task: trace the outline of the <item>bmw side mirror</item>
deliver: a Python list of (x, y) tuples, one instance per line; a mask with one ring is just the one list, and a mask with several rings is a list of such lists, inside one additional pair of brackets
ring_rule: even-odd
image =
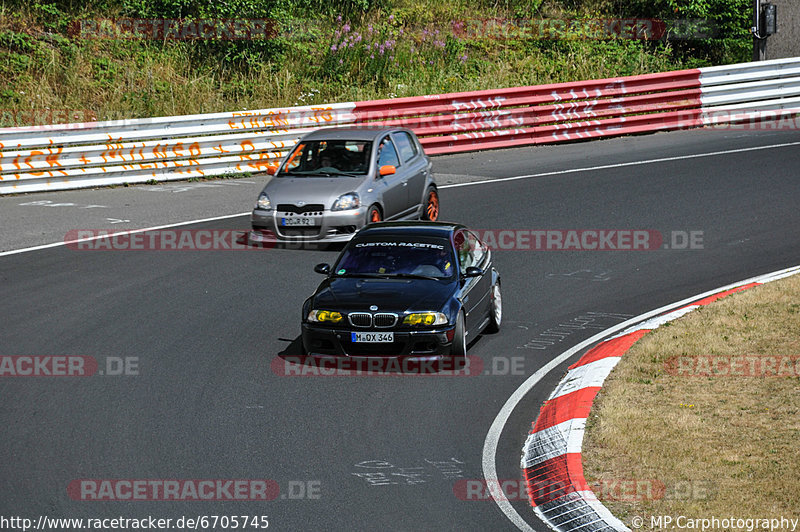
[(471, 267), (468, 267), (463, 275), (463, 277), (467, 278), (474, 277), (479, 277), (483, 275), (484, 273), (483, 269), (473, 266), (469, 266)]
[(268, 166), (266, 170), (268, 175), (273, 176), (276, 174), (279, 167), (277, 166)]
[(384, 165), (380, 167), (379, 172), (380, 176), (384, 177), (382, 176), (392, 175), (396, 173), (396, 167), (393, 165)]
[(317, 264), (314, 268), (314, 272), (325, 275), (329, 275), (330, 273), (330, 265), (326, 263), (319, 263), (321, 264)]

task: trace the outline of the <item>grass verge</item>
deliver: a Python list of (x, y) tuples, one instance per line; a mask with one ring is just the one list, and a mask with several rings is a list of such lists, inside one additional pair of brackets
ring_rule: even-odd
[(630, 525), (633, 516), (642, 516), (648, 529), (651, 516), (684, 516), (695, 519), (716, 517), (759, 518), (800, 518), (800, 445), (800, 377), (800, 274), (738, 293), (701, 308), (644, 336), (622, 359), (603, 386), (589, 416), (582, 454), (586, 480), (597, 487), (597, 496), (618, 517)]

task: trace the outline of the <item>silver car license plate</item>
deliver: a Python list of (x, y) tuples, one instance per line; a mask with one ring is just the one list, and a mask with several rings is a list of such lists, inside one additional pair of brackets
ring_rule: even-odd
[(351, 332), (351, 342), (356, 343), (366, 342), (369, 343), (390, 343), (394, 341), (393, 332)]
[(312, 226), (316, 225), (315, 218), (307, 217), (291, 217), (287, 218), (281, 218), (281, 226)]

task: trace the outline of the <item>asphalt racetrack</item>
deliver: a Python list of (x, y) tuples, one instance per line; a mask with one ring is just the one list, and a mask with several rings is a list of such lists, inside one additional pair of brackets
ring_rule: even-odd
[[(0, 256), (0, 356), (86, 356), (98, 362), (97, 374), (86, 377), (0, 377), (0, 516), (89, 518), (266, 515), (274, 530), (517, 530), (496, 504), (473, 489), (483, 478), (481, 465), (486, 434), (501, 406), (527, 377), (565, 350), (605, 328), (662, 305), (745, 278), (800, 263), (800, 135), (795, 131), (700, 130), (557, 146), (544, 146), (439, 157), (433, 160), (441, 188), (442, 219), (460, 222), (478, 230), (515, 231), (514, 247), (531, 247), (515, 235), (532, 230), (641, 230), (663, 237), (656, 250), (559, 250), (499, 249), (494, 254), (502, 279), (505, 319), (501, 333), (479, 337), (468, 351), (483, 367), (479, 375), (284, 376), (279, 356), (297, 354), (301, 304), (321, 280), (312, 265), (334, 260), (336, 251), (281, 249), (241, 251), (126, 251), (78, 250), (60, 246)], [(4, 251), (63, 240), (69, 230), (144, 227), (249, 211), (260, 187), (256, 181), (243, 193), (193, 187), (183, 194), (147, 196), (142, 187), (64, 192), (0, 198)], [(259, 479), (278, 489), (272, 500), (169, 500), (98, 500), (73, 489), (79, 480)], [(496, 461), (498, 478), (509, 480), (511, 505), (536, 530), (547, 530), (530, 509), (522, 487), (519, 463), (522, 445), (541, 404), (566, 369), (566, 363), (541, 381), (512, 412), (498, 442)], [(187, 229), (248, 230), (247, 215), (183, 226)], [(127, 223), (88, 218), (100, 209), (60, 210), (34, 201), (110, 206), (103, 216)]]

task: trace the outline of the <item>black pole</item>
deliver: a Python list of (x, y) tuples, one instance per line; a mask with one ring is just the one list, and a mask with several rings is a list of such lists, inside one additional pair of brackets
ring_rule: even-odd
[(761, 35), (761, 0), (753, 0), (753, 26), (752, 30), (753, 36), (753, 61), (762, 61), (766, 59), (766, 36)]

